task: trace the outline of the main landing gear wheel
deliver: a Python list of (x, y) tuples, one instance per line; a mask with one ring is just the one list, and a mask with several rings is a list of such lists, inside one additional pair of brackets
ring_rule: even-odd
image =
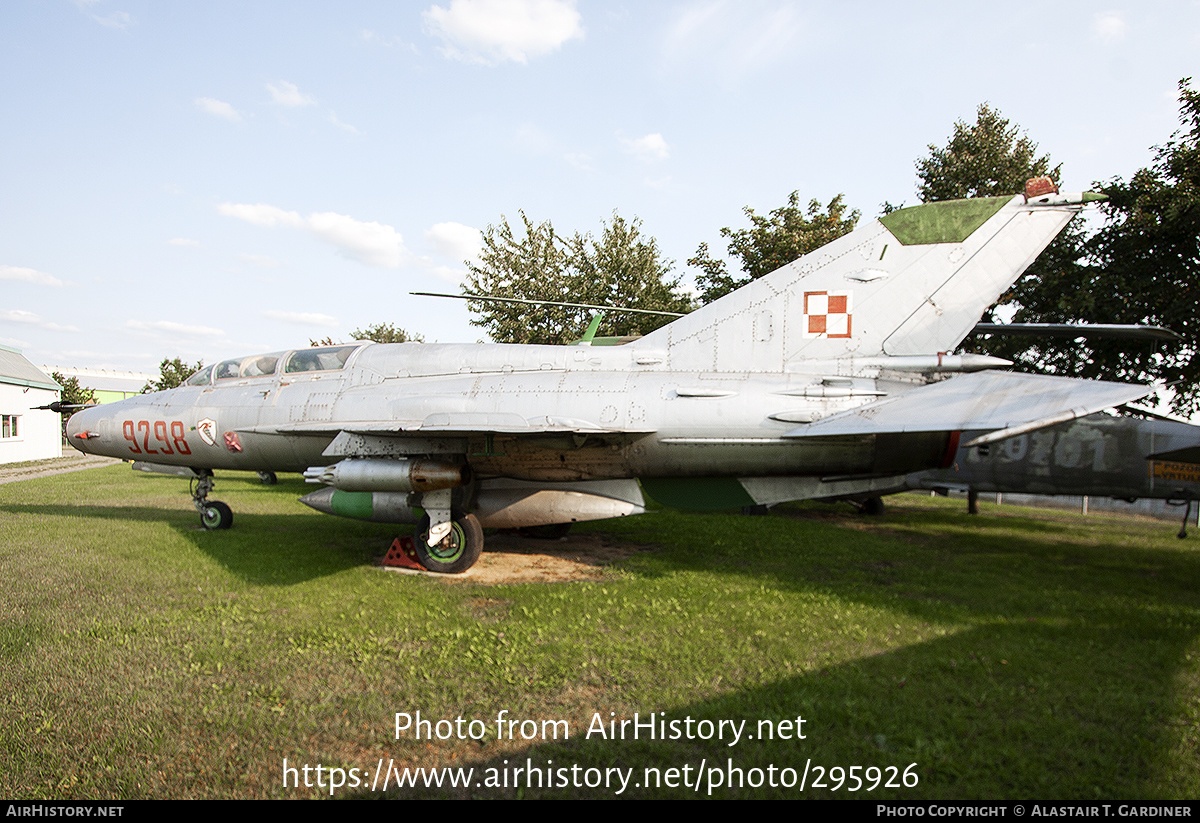
[(434, 546), (429, 546), (427, 541), (430, 527), (430, 518), (426, 514), (422, 519), (414, 538), (416, 552), (421, 563), (429, 571), (451, 574), (463, 573), (473, 566), (480, 556), (482, 551), (484, 540), (482, 528), (473, 513), (453, 519), (448, 535), (440, 542)]
[(871, 497), (862, 502), (861, 510), (863, 514), (870, 516), (878, 516), (883, 514), (885, 510), (885, 505), (883, 501), (880, 497)]
[(277, 476), (274, 472), (268, 471), (259, 471), (257, 474), (262, 485), (271, 486), (276, 485), (277, 481)]
[(220, 501), (208, 501), (201, 512), (201, 522), (205, 529), (209, 530), (228, 529), (232, 524), (233, 516), (230, 506)]
[(519, 528), (518, 533), (523, 537), (532, 539), (549, 540), (557, 540), (563, 538), (569, 533), (572, 523), (562, 523), (533, 526)]

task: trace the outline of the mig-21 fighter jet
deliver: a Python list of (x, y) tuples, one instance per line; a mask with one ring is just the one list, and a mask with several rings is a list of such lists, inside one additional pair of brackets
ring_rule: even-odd
[(226, 360), (196, 372), (181, 387), (79, 411), (68, 422), (69, 441), (81, 451), (189, 468), (194, 474), (193, 497), (205, 528), (227, 528), (233, 520), (229, 506), (210, 498), (213, 469), (298, 472), (322, 487), (302, 500), (321, 511), (367, 520), (417, 524), (417, 556), (430, 571), (466, 571), (481, 555), (484, 527), (524, 527), (630, 515), (644, 511), (643, 490), (664, 504), (689, 508), (723, 508), (819, 497), (869, 496), (910, 472), (949, 465), (968, 430), (991, 442), (1118, 405), (1149, 393), (1147, 387), (998, 371), (1009, 362), (977, 354), (951, 354), (993, 304), (1079, 210), (1101, 194), (1065, 194), (1043, 177), (1030, 182), (1023, 194), (927, 204), (897, 210), (626, 345), (608, 347), (494, 344), (359, 343), (287, 350)]

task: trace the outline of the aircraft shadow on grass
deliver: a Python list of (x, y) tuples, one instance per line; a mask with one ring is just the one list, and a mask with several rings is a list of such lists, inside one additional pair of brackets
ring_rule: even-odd
[[(646, 740), (586, 738), (589, 717), (571, 725), (571, 741), (533, 745), (481, 760), (458, 759), (440, 764), (473, 767), (478, 780), (486, 780), (489, 768), (500, 774), (529, 764), (541, 770), (545, 786), (553, 786), (545, 770), (578, 765), (598, 777), (609, 767), (635, 770), (626, 797), (672, 795), (668, 788), (635, 788), (649, 766), (664, 772), (690, 765), (693, 782), (702, 763), (725, 774), (714, 796), (764, 795), (869, 799), (1019, 799), (1046, 797), (1082, 799), (1187, 797), (1188, 787), (1178, 783), (1189, 756), (1170, 762), (1186, 731), (1171, 726), (1187, 696), (1174, 693), (1169, 682), (1144, 673), (1175, 668), (1194, 641), (1191, 635), (1158, 636), (1144, 648), (1130, 648), (1116, 631), (1076, 622), (1053, 626), (1037, 623), (981, 626), (895, 650), (816, 669), (811, 672), (717, 698), (669, 707), (646, 705), (618, 713), (625, 720), (665, 711), (664, 720), (745, 721), (745, 733), (757, 734), (759, 720), (779, 721), (805, 717), (806, 740), (742, 740), (732, 747), (725, 741)], [(848, 792), (852, 780), (834, 791), (829, 766), (897, 767), (875, 791)], [(401, 789), (399, 796), (514, 796), (515, 789), (473, 788), (469, 791)], [(390, 753), (399, 765), (428, 761), (421, 744), (397, 742)], [(535, 788), (524, 796), (559, 795), (611, 796), (611, 789)], [(796, 781), (808, 763), (825, 768), (825, 788), (814, 786), (815, 770), (802, 796)], [(1075, 677), (1064, 677), (1063, 659), (1093, 661)], [(914, 762), (919, 785), (906, 789), (898, 778)], [(730, 789), (729, 763), (743, 772), (744, 785)], [(672, 792), (680, 796), (706, 796), (707, 783), (698, 792), (691, 786)], [(776, 788), (761, 786), (771, 765), (776, 766)], [(748, 714), (746, 704), (773, 708)], [(600, 719), (607, 724), (609, 711), (600, 710)]]
[[(665, 719), (743, 720), (752, 735), (760, 720), (807, 719), (804, 741), (641, 741), (584, 738), (590, 714), (572, 718), (572, 739), (446, 763), (486, 769), (533, 767), (634, 768), (639, 782), (643, 768), (715, 767), (801, 769), (804, 765), (918, 768), (919, 786), (886, 790), (891, 798), (1029, 798), (1184, 797), (1195, 788), (1194, 760), (1198, 737), (1195, 696), (1181, 678), (1193, 678), (1200, 617), (1200, 553), (1154, 547), (1160, 536), (1148, 535), (1146, 545), (1089, 544), (1068, 518), (1049, 520), (1016, 515), (976, 518), (957, 511), (891, 511), (864, 530), (859, 520), (822, 511), (784, 509), (767, 518), (667, 513), (614, 523), (611, 531), (631, 541), (656, 541), (664, 548), (635, 556), (628, 565), (639, 578), (698, 572), (754, 580), (781, 592), (828, 596), (878, 612), (908, 615), (906, 634), (888, 638), (886, 629), (836, 624), (861, 651), (828, 641), (798, 642), (772, 668), (793, 664), (798, 674), (679, 705), (595, 705), (602, 718), (666, 711)], [(282, 586), (369, 563), (363, 547), (386, 541), (393, 526), (238, 511), (248, 528), (240, 532), (202, 532), (183, 506), (168, 516), (172, 528), (230, 571), (250, 582)], [(163, 509), (152, 506), (46, 505), (5, 503), (0, 512), (162, 523)], [(429, 761), (424, 743), (401, 740), (390, 745), (397, 764)], [(690, 518), (703, 518), (704, 546), (670, 543)], [(886, 794), (809, 788), (804, 794), (879, 799)], [(288, 484), (261, 490), (248, 483), (236, 493), (291, 494)], [(464, 794), (493, 797), (513, 790), (474, 788)], [(696, 689), (719, 693), (721, 684), (706, 678)], [(445, 789), (400, 792), (407, 795), (456, 794)], [(717, 791), (740, 795), (759, 791), (720, 787)], [(581, 789), (588, 796), (609, 796), (608, 789)], [(527, 789), (526, 796), (571, 790)], [(630, 787), (625, 794), (663, 793)], [(797, 797), (796, 789), (781, 788), (777, 794)], [(600, 660), (600, 671), (622, 664)]]
[[(278, 486), (262, 487), (256, 478), (222, 477), (219, 482), (249, 508), (255, 496), (268, 495), (295, 504), (295, 512), (261, 514), (243, 509), (237, 513), (243, 529), (211, 532), (196, 524), (195, 513), (185, 495), (180, 494), (178, 511), (164, 508), (159, 501), (138, 505), (0, 503), (0, 512), (88, 519), (98, 521), (133, 522), (166, 526), (239, 579), (259, 585), (290, 585), (331, 575), (374, 562), (401, 531), (392, 526), (319, 517), (294, 501), (305, 488), (299, 480), (281, 479)], [(149, 495), (158, 495), (149, 484), (161, 483), (171, 496), (177, 492), (178, 479), (145, 477)], [(104, 527), (97, 525), (97, 533), (104, 533)]]
[[(729, 760), (751, 781), (750, 769), (803, 770), (808, 760), (815, 766), (917, 766), (918, 787), (856, 792), (841, 791), (809, 787), (803, 795), (871, 799), (1056, 797), (1081, 799), (1186, 797), (1195, 790), (1194, 753), (1199, 737), (1192, 691), (1176, 681), (1195, 650), (1200, 610), (1200, 555), (1149, 548), (1063, 544), (1070, 524), (1044, 524), (1032, 540), (1014, 540), (1011, 523), (972, 523), (971, 534), (898, 538), (914, 544), (900, 558), (887, 536), (863, 532), (853, 543), (829, 539), (846, 526), (763, 518), (765, 551), (738, 551), (754, 568), (730, 568), (720, 550), (705, 555), (667, 550), (647, 561), (664, 574), (691, 570), (770, 579), (769, 588), (836, 596), (849, 602), (927, 620), (910, 643), (850, 624), (844, 627), (862, 646), (854, 660), (820, 642), (794, 649), (795, 676), (680, 705), (596, 705), (605, 727), (613, 710), (622, 720), (664, 711), (663, 720), (745, 720), (745, 731), (753, 735), (760, 720), (806, 719), (806, 741), (694, 741), (585, 738), (591, 714), (571, 719), (571, 741), (541, 743), (474, 760), (469, 753), (438, 765), (473, 766), (477, 782), (513, 769), (533, 765), (546, 781), (560, 777), (546, 771), (578, 765), (596, 777), (610, 767), (635, 768), (626, 796), (663, 796), (672, 790), (636, 788), (644, 767), (671, 768), (719, 768), (727, 781)], [(514, 796), (514, 788), (402, 789), (402, 796)], [(425, 743), (402, 738), (388, 754), (399, 765), (429, 762)], [(560, 795), (611, 796), (608, 788), (535, 788), (523, 796)], [(899, 519), (902, 530), (913, 516), (951, 527), (968, 520), (964, 513), (923, 512)], [(717, 796), (799, 795), (797, 788), (754, 789), (718, 787)], [(824, 548), (771, 541), (789, 531), (798, 543), (810, 540)], [(780, 555), (808, 551), (813, 555), (797, 563)], [(693, 788), (674, 790), (680, 796), (698, 796)], [(720, 540), (722, 527), (714, 520), (714, 537)], [(719, 690), (707, 679), (698, 689)]]

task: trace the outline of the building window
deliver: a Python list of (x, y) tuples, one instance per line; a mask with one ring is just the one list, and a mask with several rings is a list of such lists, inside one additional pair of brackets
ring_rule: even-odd
[(18, 425), (19, 415), (0, 415), (0, 439), (16, 438), (19, 434)]

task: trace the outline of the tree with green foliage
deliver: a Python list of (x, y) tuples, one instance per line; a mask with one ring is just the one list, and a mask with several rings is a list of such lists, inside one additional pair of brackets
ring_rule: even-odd
[(173, 359), (164, 359), (160, 364), (160, 380), (148, 382), (142, 389), (143, 393), (162, 391), (175, 388), (181, 385), (194, 373), (202, 368), (204, 364), (200, 361), (193, 365), (189, 365), (177, 357)]
[(976, 122), (971, 125), (962, 120), (956, 121), (947, 145), (940, 148), (930, 143), (930, 155), (916, 162), (919, 180), (918, 195), (922, 202), (1015, 194), (1022, 191), (1025, 183), (1031, 177), (1048, 176), (1057, 181), (1061, 178), (1061, 164), (1052, 167), (1049, 155), (1037, 156), (1037, 144), (986, 102), (978, 106)]
[[(917, 161), (918, 193), (922, 202), (992, 196), (1010, 196), (1021, 192), (1029, 178), (1047, 176), (1059, 183), (1063, 165), (1055, 165), (1048, 154), (1038, 155), (1038, 146), (1021, 129), (985, 102), (978, 107), (975, 123), (958, 120), (945, 147), (929, 145), (930, 155)], [(1085, 256), (1083, 231), (1077, 224), (1068, 225), (983, 319), (991, 321), (997, 307), (1011, 304), (1014, 322), (1064, 322), (1066, 302), (1077, 298), (1080, 283), (1089, 277)], [(1012, 360), (1026, 370), (1057, 372), (1047, 361), (1049, 352), (1073, 350), (1073, 342), (1049, 339), (1031, 344), (1028, 338), (995, 336), (969, 339), (965, 345), (973, 350)]]
[(721, 237), (728, 238), (728, 255), (741, 261), (742, 275), (731, 275), (725, 260), (712, 257), (706, 243), (701, 243), (695, 255), (687, 263), (698, 268), (703, 272), (696, 277), (702, 303), (709, 303), (764, 275), (781, 267), (853, 230), (860, 216), (858, 209), (848, 212), (840, 193), (824, 207), (815, 199), (810, 202), (806, 211), (800, 207), (798, 191), (792, 191), (786, 205), (773, 210), (764, 216), (747, 206), (744, 211), (751, 223), (751, 227), (736, 230), (726, 227), (720, 230)]
[[(646, 309), (673, 312), (687, 312), (693, 307), (690, 297), (681, 289), (679, 277), (669, 277), (674, 264), (663, 257), (654, 238), (642, 235), (640, 219), (627, 220), (614, 212), (611, 221), (603, 221), (600, 236), (577, 232), (567, 237), (558, 233), (549, 221), (536, 224), (520, 211), (521, 224), (514, 229), (505, 216), (498, 225), (489, 225), (483, 235), (483, 249), (477, 263), (468, 263), (469, 272), (462, 293), (502, 297)], [(468, 300), (471, 310), (480, 316), (471, 323), (484, 327), (495, 342), (560, 344), (573, 340), (588, 323), (589, 309)], [(615, 335), (644, 334), (670, 321), (670, 317), (611, 313), (604, 332)]]
[(72, 414), (77, 410), (76, 406), (92, 405), (96, 403), (94, 390), (82, 386), (75, 376), (67, 377), (55, 370), (51, 375), (52, 379), (61, 387), (59, 394), (59, 401), (64, 408), (60, 413), (63, 436), (66, 437), (66, 424)]
[[(364, 328), (357, 328), (350, 333), (350, 340), (368, 340), (379, 343), (394, 343), (413, 342), (424, 343), (424, 338), (420, 334), (410, 333), (399, 327), (389, 323), (380, 323)], [(319, 340), (310, 338), (310, 347), (321, 347), (337, 345), (331, 336)]]
[(421, 343), (425, 341), (421, 335), (409, 332), (399, 327), (389, 323), (380, 323), (360, 329), (357, 328), (350, 333), (351, 340), (368, 340), (380, 343), (395, 343), (414, 342)]
[[(1181, 345), (1095, 338), (1076, 340), (1048, 339), (1031, 344), (1025, 339), (1000, 337), (970, 340), (970, 348), (1014, 360), (1024, 369), (1065, 375), (1137, 382), (1161, 381), (1174, 385), (1173, 411), (1189, 415), (1200, 409), (1200, 364), (1193, 365), (1193, 356), (1200, 348), (1200, 323), (1195, 304), (1200, 294), (1200, 94), (1191, 89), (1189, 78), (1180, 81), (1181, 127), (1165, 145), (1155, 148), (1153, 164), (1136, 172), (1128, 182), (1119, 178), (1095, 185), (1110, 198), (1101, 206), (1106, 225), (1090, 236), (1071, 225), (1042, 254), (1001, 301), (1015, 304), (1014, 322), (1151, 324), (1165, 326), (1185, 336)], [(922, 198), (935, 199), (972, 195), (1016, 193), (1026, 177), (1047, 174), (1056, 179), (1062, 166), (1051, 167), (1049, 156), (1036, 157), (1036, 145), (986, 105), (981, 107), (975, 128), (959, 122), (946, 150), (931, 146), (931, 156), (917, 163)]]
[(1157, 349), (1124, 345), (1117, 341), (1095, 341), (1088, 345), (1076, 373), (1138, 382), (1159, 381), (1174, 385), (1173, 411), (1191, 415), (1200, 409), (1200, 365), (1193, 357), (1200, 348), (1200, 116), (1200, 92), (1190, 89), (1190, 77), (1179, 81), (1180, 127), (1164, 145), (1155, 147), (1153, 164), (1136, 172), (1127, 182), (1117, 177), (1100, 187), (1110, 199), (1102, 207), (1107, 222), (1090, 238), (1087, 248), (1094, 266), (1087, 281), (1076, 284), (1082, 293), (1069, 302), (1069, 319), (1090, 322), (1144, 323), (1164, 326), (1184, 336), (1183, 342)]
[(60, 402), (64, 405), (84, 405), (96, 403), (94, 390), (82, 386), (77, 377), (67, 377), (56, 371), (50, 374), (54, 381), (62, 387), (60, 393)]

